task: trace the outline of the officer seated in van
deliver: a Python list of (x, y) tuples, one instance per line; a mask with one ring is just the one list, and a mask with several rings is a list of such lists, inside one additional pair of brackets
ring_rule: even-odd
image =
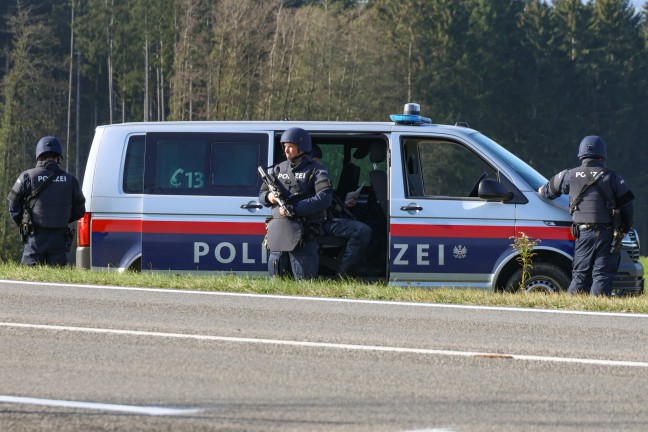
[[(326, 235), (347, 239), (345, 249), (339, 261), (339, 274), (343, 277), (347, 275), (354, 265), (361, 263), (363, 260), (365, 252), (371, 240), (372, 231), (370, 227), (357, 219), (349, 209), (357, 204), (355, 197), (349, 201), (345, 201), (333, 192), (333, 201), (327, 212), (327, 217), (323, 225), (323, 230)], [(314, 144), (310, 156), (312, 160), (321, 163), (320, 161), (323, 155), (320, 147)]]

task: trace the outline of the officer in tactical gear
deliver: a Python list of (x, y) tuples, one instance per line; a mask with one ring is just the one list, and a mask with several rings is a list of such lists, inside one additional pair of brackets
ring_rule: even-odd
[[(292, 274), (295, 279), (311, 279), (317, 276), (319, 262), (318, 247), (316, 236), (321, 235), (322, 223), (326, 216), (326, 210), (331, 205), (332, 191), (329, 175), (326, 169), (308, 156), (312, 149), (310, 134), (302, 128), (293, 127), (286, 130), (282, 135), (280, 140), (287, 160), (274, 166), (272, 172), (280, 199), (264, 183), (260, 189), (259, 200), (266, 206), (272, 206), (272, 217), (267, 224), (266, 244), (270, 252), (268, 267), (270, 275), (285, 275)], [(280, 200), (286, 205), (279, 205)]]
[[(339, 275), (343, 277), (347, 275), (349, 271), (355, 264), (359, 264), (364, 259), (364, 254), (372, 238), (372, 230), (370, 226), (356, 219), (355, 215), (349, 210), (356, 205), (356, 199), (354, 198), (347, 202), (342, 198), (333, 193), (333, 198), (332, 203), (327, 212), (327, 217), (323, 225), (323, 230), (326, 235), (347, 239), (347, 243), (339, 263)], [(314, 144), (311, 154), (311, 158), (319, 163), (323, 155), (320, 147)]]
[(36, 167), (22, 172), (8, 195), (9, 214), (19, 228), (23, 241), (23, 252), (21, 263), (27, 265), (45, 264), (62, 266), (67, 264), (66, 252), (71, 241), (72, 232), (67, 225), (81, 218), (85, 212), (85, 199), (77, 179), (61, 169), (59, 165), (63, 157), (62, 146), (57, 137), (47, 136), (40, 139), (36, 148)]
[(568, 290), (570, 294), (584, 292), (594, 296), (603, 295), (611, 295), (612, 285), (620, 260), (619, 248), (612, 248), (615, 232), (622, 237), (633, 226), (633, 194), (619, 174), (606, 167), (607, 154), (605, 141), (600, 136), (586, 136), (580, 143), (578, 157), (581, 161), (581, 166), (563, 171), (551, 178), (548, 183), (540, 187), (538, 191), (541, 196), (550, 199), (554, 199), (562, 194), (569, 194), (571, 212), (573, 221), (572, 232), (576, 238), (576, 242), (572, 273), (572, 280)]

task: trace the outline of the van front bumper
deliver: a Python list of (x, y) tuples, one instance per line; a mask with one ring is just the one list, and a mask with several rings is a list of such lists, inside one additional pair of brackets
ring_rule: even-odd
[(621, 259), (617, 274), (613, 283), (612, 294), (615, 295), (643, 295), (645, 282), (644, 277), (644, 269), (641, 263), (631, 258), (632, 252), (627, 249), (621, 249)]

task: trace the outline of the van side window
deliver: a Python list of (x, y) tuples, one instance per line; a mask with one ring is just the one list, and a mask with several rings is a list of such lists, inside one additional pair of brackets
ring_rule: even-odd
[(148, 149), (147, 154), (156, 154), (154, 168), (155, 172), (154, 193), (171, 194), (190, 194), (191, 190), (205, 188), (205, 176), (208, 169), (208, 160), (209, 143), (206, 139), (186, 138), (179, 138), (171, 137), (167, 139), (162, 138), (155, 141), (154, 148)]
[(211, 172), (210, 185), (216, 187), (233, 187), (250, 188), (254, 189), (259, 178), (257, 168), (259, 165), (259, 149), (257, 144), (253, 143), (226, 143), (218, 142), (212, 143), (211, 152)]
[(476, 197), (476, 185), (482, 176), (496, 179), (496, 171), (476, 154), (462, 144), (451, 141), (438, 139), (408, 138), (404, 140), (404, 164), (407, 174), (408, 196)]
[(145, 193), (167, 195), (249, 196), (257, 196), (261, 182), (257, 172), (257, 167), (267, 165), (268, 134), (258, 133), (149, 133), (146, 138), (146, 160)]
[(126, 153), (122, 183), (124, 192), (132, 194), (139, 194), (143, 193), (144, 177), (144, 163), (145, 137), (144, 135), (130, 136), (127, 144)]

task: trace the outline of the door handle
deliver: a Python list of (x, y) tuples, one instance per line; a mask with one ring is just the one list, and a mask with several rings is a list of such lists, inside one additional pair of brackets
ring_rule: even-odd
[(423, 209), (422, 207), (412, 204), (409, 205), (400, 207), (400, 210), (405, 211), (422, 211)]
[(262, 205), (258, 204), (244, 204), (239, 207), (242, 209), (262, 209), (263, 207)]

